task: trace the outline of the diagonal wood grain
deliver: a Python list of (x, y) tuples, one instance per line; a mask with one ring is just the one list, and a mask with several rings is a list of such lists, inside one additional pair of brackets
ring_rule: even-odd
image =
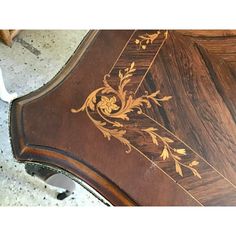
[[(234, 118), (234, 106), (232, 100), (234, 100), (233, 91), (235, 84), (234, 78), (228, 72), (227, 65), (221, 63), (213, 57), (208, 57), (208, 61), (214, 64), (213, 75), (206, 66), (206, 59), (202, 59), (203, 50), (199, 50), (194, 43), (177, 33), (172, 32), (151, 70), (151, 77), (144, 82), (139, 92), (142, 93), (146, 90), (157, 89), (152, 87), (154, 83), (165, 94), (171, 94), (174, 98), (168, 103), (162, 105), (166, 115), (165, 119), (160, 113), (147, 110), (146, 113), (165, 126), (165, 120), (168, 119), (169, 127), (167, 127), (188, 144), (201, 155), (222, 174), (229, 179), (232, 183), (236, 184), (236, 176), (235, 167), (236, 161), (234, 157), (236, 154), (236, 130)], [(218, 79), (224, 89), (227, 89), (227, 93), (225, 92), (220, 94), (214, 81)], [(208, 55), (205, 51), (205, 57)]]
[[(167, 39), (164, 31), (160, 31), (159, 37), (151, 43), (150, 42), (143, 48), (138, 48), (140, 35), (153, 34), (159, 31), (143, 31), (101, 31), (92, 37), (88, 44), (74, 54), (72, 59), (57, 78), (48, 86), (32, 94), (14, 101), (11, 111), (11, 136), (16, 158), (22, 162), (32, 161), (54, 166), (67, 171), (75, 176), (83, 179), (116, 205), (236, 205), (236, 134), (235, 117), (236, 113), (235, 76), (235, 31), (169, 31)], [(147, 94), (152, 94), (159, 90), (154, 99), (172, 96), (171, 100), (164, 102), (159, 106), (151, 99), (151, 108), (145, 102), (134, 107), (127, 112), (127, 118), (113, 117), (115, 110), (108, 112), (104, 118), (96, 107), (105, 99), (107, 103), (103, 104), (104, 109), (112, 107), (117, 110), (127, 99), (130, 103), (138, 98), (147, 99)], [(135, 70), (126, 85), (126, 92), (119, 97), (117, 92), (120, 84), (119, 71), (130, 67), (134, 61)], [(162, 156), (166, 143), (160, 141), (160, 136), (171, 141), (171, 149), (180, 151), (181, 171), (173, 158)], [(112, 88), (105, 91), (104, 76)], [(195, 174), (188, 166), (195, 162)], [(155, 139), (146, 130), (155, 130)], [(97, 91), (90, 101), (90, 106), (85, 102)], [(120, 122), (121, 126), (114, 126), (114, 121)], [(132, 150), (126, 154), (127, 146)]]

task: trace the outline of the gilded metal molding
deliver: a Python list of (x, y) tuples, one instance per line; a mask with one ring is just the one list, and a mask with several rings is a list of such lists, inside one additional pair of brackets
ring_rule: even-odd
[[(147, 93), (141, 96), (136, 98), (126, 90), (126, 86), (130, 83), (134, 72), (136, 71), (135, 62), (132, 62), (131, 65), (123, 70), (119, 70), (118, 78), (119, 82), (118, 88), (114, 89), (109, 83), (109, 79), (110, 75), (105, 75), (103, 81), (104, 86), (93, 91), (87, 98), (81, 108), (77, 109), (71, 109), (71, 113), (77, 113), (85, 111), (89, 118), (99, 130), (103, 133), (104, 137), (110, 140), (112, 136), (128, 147), (126, 153), (129, 153), (132, 149), (132, 145), (129, 140), (125, 136), (127, 130), (124, 126), (125, 122), (130, 119), (129, 114), (135, 111), (140, 115), (142, 112), (142, 107), (152, 108), (151, 100), (156, 106), (161, 106), (161, 103), (169, 101), (172, 97), (170, 96), (165, 96), (161, 98), (157, 98), (157, 94), (161, 94), (159, 90), (150, 94)], [(183, 173), (182, 168), (190, 169), (194, 176), (201, 177), (197, 170), (195, 169), (199, 162), (194, 160), (186, 164), (186, 159), (183, 164), (183, 157), (184, 159), (187, 151), (183, 148), (174, 148), (174, 141), (168, 137), (163, 137), (158, 133), (156, 128), (152, 127), (138, 130), (151, 139), (153, 144), (158, 146), (160, 142), (162, 148), (160, 155), (160, 158), (164, 161), (168, 159), (174, 160), (176, 172), (183, 177)], [(95, 112), (99, 116), (99, 120), (94, 117)]]

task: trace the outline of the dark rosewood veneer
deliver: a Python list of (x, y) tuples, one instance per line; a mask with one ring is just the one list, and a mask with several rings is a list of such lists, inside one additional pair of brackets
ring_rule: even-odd
[(138, 30), (110, 31), (90, 31), (67, 63), (49, 83), (33, 93), (14, 100), (11, 107), (10, 132), (13, 150), (16, 160), (25, 163), (36, 163), (59, 169), (85, 181), (114, 205), (175, 206), (215, 206), (236, 205), (236, 57), (236, 31), (192, 31)]

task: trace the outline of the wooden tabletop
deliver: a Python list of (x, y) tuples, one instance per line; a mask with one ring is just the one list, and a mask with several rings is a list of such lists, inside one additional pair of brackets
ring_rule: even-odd
[(29, 95), (14, 100), (11, 107), (10, 131), (13, 150), (16, 159), (21, 162), (40, 163), (63, 170), (83, 180), (99, 192), (114, 205), (130, 205), (201, 206), (236, 205), (236, 43), (236, 31), (192, 31), (138, 30), (110, 31), (91, 31), (86, 37), (68, 62), (51, 82)]

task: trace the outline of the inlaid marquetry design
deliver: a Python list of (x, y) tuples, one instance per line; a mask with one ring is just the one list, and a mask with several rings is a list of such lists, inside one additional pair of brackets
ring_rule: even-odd
[[(87, 98), (81, 108), (77, 109), (71, 109), (71, 113), (77, 113), (85, 111), (89, 118), (97, 128), (101, 131), (105, 138), (109, 140), (113, 137), (120, 141), (122, 143), (127, 146), (126, 152), (129, 153), (132, 149), (132, 144), (125, 136), (127, 129), (125, 126), (125, 122), (130, 120), (129, 113), (135, 112), (139, 115), (143, 113), (142, 107), (151, 108), (153, 103), (157, 106), (161, 106), (161, 103), (169, 101), (172, 97), (170, 96), (156, 97), (161, 94), (159, 90), (150, 94), (146, 93), (141, 96), (136, 97), (125, 88), (131, 81), (136, 70), (135, 62), (132, 62), (130, 66), (122, 70), (119, 70), (118, 77), (119, 83), (117, 88), (112, 87), (109, 82), (109, 74), (105, 75), (103, 81), (104, 86), (93, 91)], [(178, 174), (183, 177), (183, 172), (182, 168), (190, 169), (194, 176), (201, 177), (196, 168), (199, 162), (188, 157), (190, 162), (186, 165), (186, 160), (182, 161), (186, 155), (186, 150), (183, 148), (175, 148), (175, 142), (170, 138), (161, 136), (156, 128), (152, 127), (149, 127), (138, 130), (150, 138), (155, 146), (161, 146), (160, 158), (163, 162), (168, 159), (172, 159), (175, 165), (175, 169)], [(95, 117), (97, 114), (99, 118)]]
[[(22, 163), (33, 163), (53, 167), (66, 173), (74, 179), (81, 179), (95, 189), (113, 205), (122, 206), (236, 206), (236, 92), (236, 31), (169, 30), (167, 38), (163, 29), (155, 39), (153, 39), (158, 30), (131, 30), (111, 31), (91, 31), (57, 76), (48, 84), (36, 91), (13, 101), (10, 110), (10, 134), (14, 157)], [(152, 42), (148, 35), (153, 35)]]
[(198, 172), (194, 167), (198, 165), (199, 163), (198, 161), (194, 160), (192, 161), (187, 165), (181, 162), (184, 157), (186, 154), (186, 150), (183, 148), (173, 148), (171, 144), (175, 142), (174, 141), (168, 137), (164, 137), (160, 136), (157, 132), (157, 129), (152, 127), (148, 127), (150, 128), (142, 129), (142, 131), (143, 131), (150, 135), (152, 142), (158, 146), (161, 141), (164, 147), (160, 155), (160, 156), (162, 159), (164, 161), (169, 158), (170, 158), (174, 161), (175, 165), (176, 172), (183, 177), (182, 167), (190, 169), (192, 171), (193, 175), (198, 177), (201, 178), (200, 174)]
[[(139, 35), (135, 40), (135, 44), (137, 44), (139, 50), (141, 49), (145, 50), (149, 44), (151, 44), (157, 39), (160, 34), (160, 31), (155, 32), (157, 33), (150, 34), (146, 33), (142, 35)], [(164, 34), (165, 36), (165, 38), (167, 38), (168, 32), (167, 30)]]

